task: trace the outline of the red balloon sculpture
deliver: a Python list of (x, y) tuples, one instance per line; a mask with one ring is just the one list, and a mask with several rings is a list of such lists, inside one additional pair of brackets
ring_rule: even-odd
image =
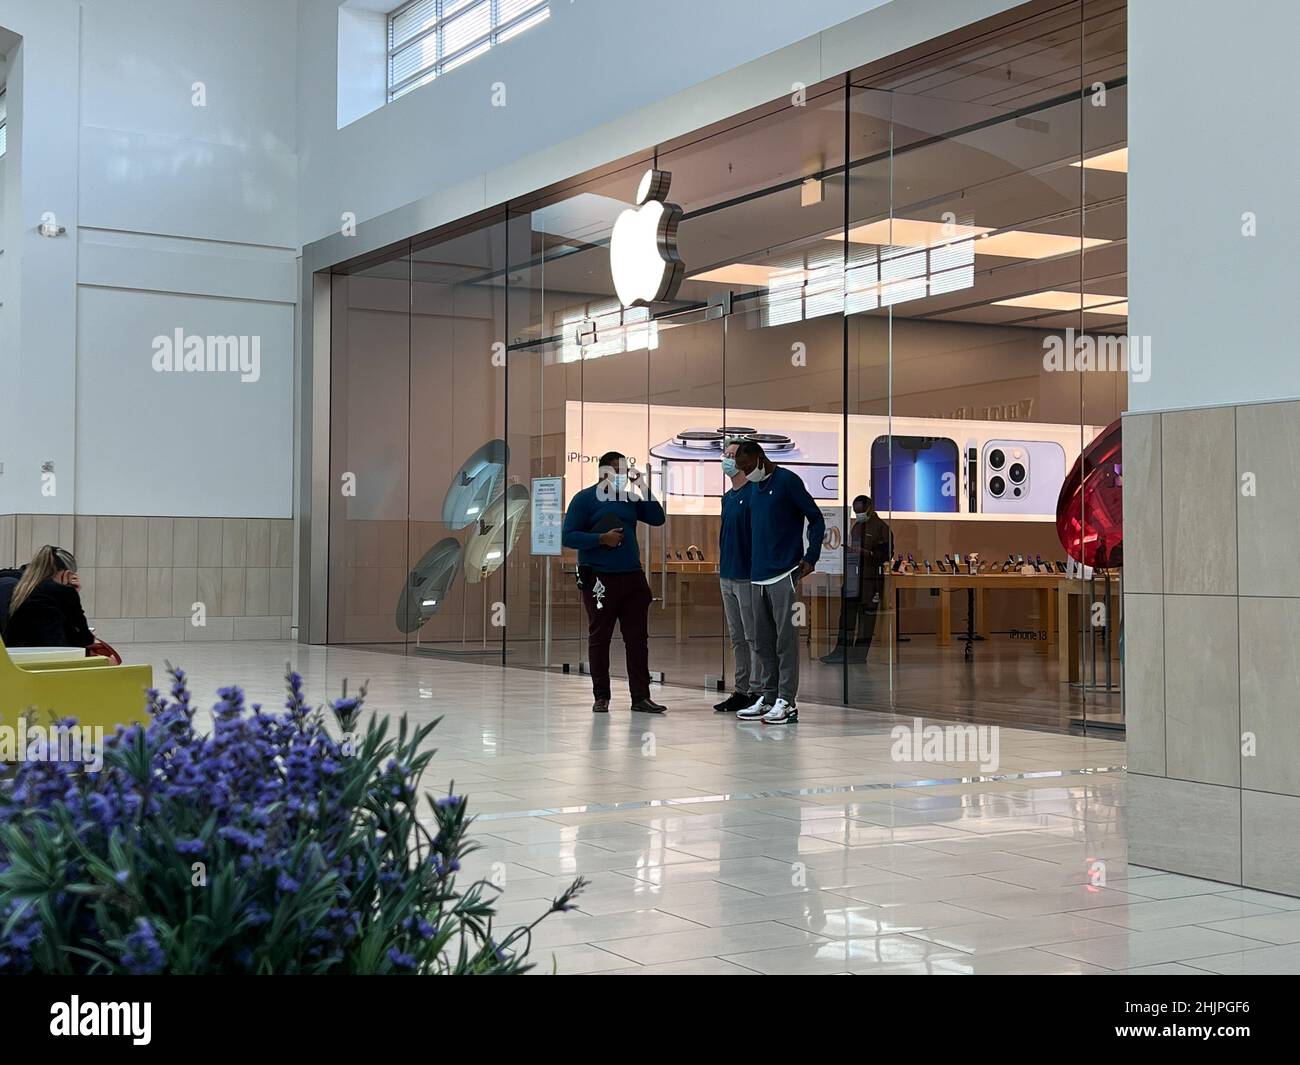
[(1084, 449), (1063, 484), (1057, 507), (1057, 532), (1061, 543), (1070, 557), (1094, 568), (1119, 568), (1123, 564), (1122, 447), (1121, 419), (1117, 419)]

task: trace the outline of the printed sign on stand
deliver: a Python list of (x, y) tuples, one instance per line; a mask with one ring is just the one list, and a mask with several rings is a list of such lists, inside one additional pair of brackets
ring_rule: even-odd
[(535, 555), (558, 556), (562, 554), (562, 531), (564, 511), (564, 477), (555, 476), (533, 478), (531, 484), (532, 521), (531, 526), (531, 553)]

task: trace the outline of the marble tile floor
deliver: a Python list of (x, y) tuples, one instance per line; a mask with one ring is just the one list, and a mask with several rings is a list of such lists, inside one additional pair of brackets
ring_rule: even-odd
[(618, 691), (609, 716), (592, 716), (587, 678), (283, 642), (235, 644), (131, 645), (127, 660), (152, 662), (160, 684), (164, 660), (184, 666), (201, 705), (223, 684), (240, 683), (251, 700), (277, 704), (286, 660), (302, 672), (315, 702), (368, 681), (370, 710), (425, 721), (440, 717), (429, 791), (469, 794), (480, 850), (467, 861), (466, 874), (503, 884), (498, 924), (529, 923), (578, 874), (591, 880), (577, 912), (549, 917), (534, 934), (532, 954), (540, 972), (634, 974), (1052, 974), (1300, 972), (1300, 900), (1128, 865), (1126, 858), (1124, 744), (1110, 739), (1000, 728), (996, 767), (969, 762), (895, 761), (890, 729), (914, 718), (803, 702), (801, 723), (773, 728), (713, 714), (711, 693), (666, 687), (659, 697), (671, 707), (662, 719), (629, 714)]
[[(823, 664), (806, 643), (801, 644), (801, 692), (804, 700), (839, 704), (847, 683), (848, 701), (855, 707), (888, 711), (891, 705), (956, 720), (1067, 731), (1073, 719), (1084, 717), (1093, 720), (1116, 717), (1121, 702), (1118, 694), (1089, 693), (1086, 703), (1078, 687), (1060, 684), (1055, 654), (1036, 654), (1033, 645), (1002, 633), (977, 645), (973, 662), (964, 662), (960, 640), (941, 648), (932, 636), (914, 634), (901, 646), (898, 659), (891, 667), (883, 640), (875, 642), (867, 663)], [(671, 684), (664, 693), (704, 685), (706, 676), (727, 673), (722, 637), (697, 635), (680, 644), (671, 637), (650, 637), (651, 667), (663, 671)], [(542, 659), (541, 642), (520, 639), (508, 642), (508, 665), (538, 668)], [(557, 639), (552, 651), (553, 661), (575, 663), (588, 657), (579, 639)], [(366, 647), (381, 652), (441, 658), (427, 646), (422, 652), (391, 644)], [(611, 668), (616, 675), (623, 671), (623, 649), (616, 637), (611, 654)], [(491, 655), (476, 660), (487, 664)]]

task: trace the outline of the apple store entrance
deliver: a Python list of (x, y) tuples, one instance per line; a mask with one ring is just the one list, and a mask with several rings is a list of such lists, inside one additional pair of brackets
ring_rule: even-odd
[[(1123, 3), (1037, 3), (839, 78), (330, 272), (330, 478), (355, 485), (330, 504), (328, 641), (531, 668), (581, 670), (588, 661), (585, 612), (558, 525), (573, 494), (595, 482), (599, 455), (618, 450), (636, 465), (667, 512), (663, 526), (638, 525), (639, 558), (651, 587), (650, 667), (667, 685), (656, 697), (671, 706), (673, 686), (730, 690), (734, 670), (718, 575), (723, 449), (731, 439), (757, 439), (774, 462), (799, 474), (827, 521), (820, 563), (800, 586), (801, 701), (1052, 729), (1122, 727), (1121, 527), (1112, 506), (1120, 469), (1119, 428), (1131, 365), (1082, 355), (1103, 350), (1126, 354), (1126, 65)], [(617, 638), (610, 658), (616, 678), (624, 668)]]

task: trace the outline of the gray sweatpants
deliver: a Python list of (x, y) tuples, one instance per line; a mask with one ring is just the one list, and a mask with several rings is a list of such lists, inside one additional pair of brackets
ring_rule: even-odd
[(742, 694), (759, 693), (762, 685), (762, 670), (758, 663), (756, 651), (755, 630), (751, 586), (749, 580), (720, 578), (722, 600), (735, 661), (735, 686), (733, 690)]
[(799, 630), (796, 625), (795, 610), (798, 603), (797, 587), (792, 574), (770, 585), (751, 584), (752, 592), (758, 664), (762, 670), (762, 691), (765, 702), (772, 705), (779, 696), (793, 706), (797, 705), (799, 681)]

